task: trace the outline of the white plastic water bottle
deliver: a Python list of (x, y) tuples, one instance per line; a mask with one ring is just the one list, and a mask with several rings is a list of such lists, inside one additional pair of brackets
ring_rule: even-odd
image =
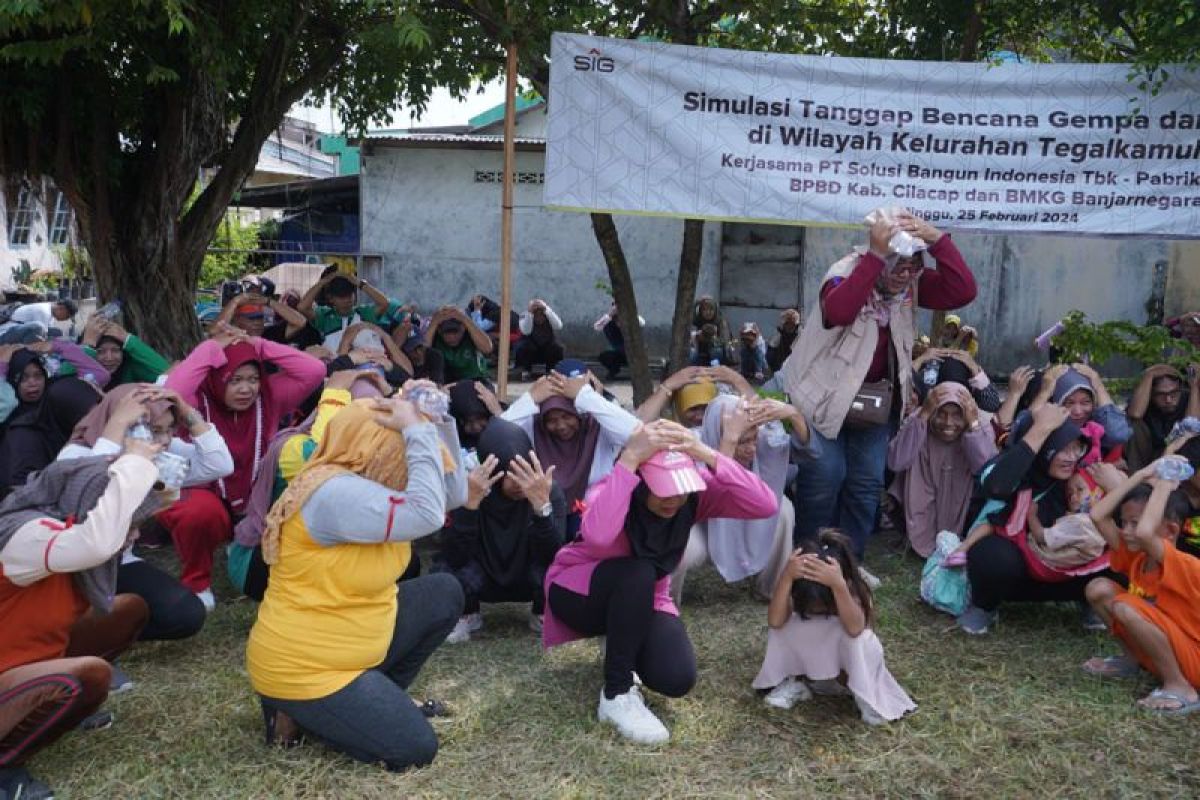
[(116, 320), (121, 314), (122, 310), (122, 303), (118, 300), (113, 300), (96, 310), (93, 315), (111, 322)]

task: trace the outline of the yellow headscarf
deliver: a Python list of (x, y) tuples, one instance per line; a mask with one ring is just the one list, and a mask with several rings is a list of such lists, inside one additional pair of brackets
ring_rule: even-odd
[(696, 406), (709, 404), (716, 398), (718, 391), (714, 382), (703, 380), (685, 385), (674, 393), (674, 412), (677, 420), (682, 420), (684, 412)]
[[(407, 468), (405, 439), (401, 433), (382, 426), (377, 422), (372, 399), (363, 399), (352, 402), (332, 417), (319, 447), (270, 510), (265, 520), (262, 541), (262, 556), (267, 565), (278, 561), (282, 524), (300, 510), (316, 490), (328, 480), (341, 474), (355, 474), (400, 492), (407, 487)], [(447, 472), (455, 470), (455, 460), (442, 444), (443, 469)]]

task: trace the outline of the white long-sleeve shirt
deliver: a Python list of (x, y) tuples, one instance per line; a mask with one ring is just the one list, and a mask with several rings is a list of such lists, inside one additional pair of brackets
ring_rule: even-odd
[(47, 517), (34, 519), (19, 528), (0, 553), (0, 562), (5, 577), (17, 586), (28, 586), (52, 574), (80, 572), (102, 564), (115, 555), (124, 545), (136, 511), (146, 498), (158, 477), (157, 466), (140, 455), (127, 454), (120, 457), (109, 466), (110, 481), (95, 507), (89, 511), (83, 522), (67, 526), (61, 521)]
[[(531, 334), (534, 326), (533, 312), (527, 311), (519, 316), (519, 329), (522, 334), (527, 336)], [(545, 314), (553, 330), (557, 331), (563, 329), (563, 324), (559, 316), (547, 305), (545, 308)]]
[[(183, 487), (204, 485), (228, 476), (233, 472), (234, 466), (231, 455), (223, 438), (214, 426), (210, 426), (208, 431), (195, 437), (191, 443), (173, 437), (167, 451), (187, 459), (190, 466), (183, 482)], [(79, 444), (68, 444), (58, 453), (57, 460), (66, 460), (94, 456), (119, 454), (122, 450), (122, 445), (101, 436), (92, 448)]]
[[(231, 455), (223, 438), (214, 426), (210, 425), (208, 431), (195, 437), (191, 443), (173, 437), (167, 451), (188, 460), (189, 468), (183, 482), (184, 487), (205, 485), (231, 474), (234, 467)], [(94, 456), (118, 454), (122, 452), (122, 445), (101, 436), (91, 448), (81, 444), (68, 444), (59, 453), (56, 460), (66, 460)], [(140, 560), (134, 553), (131, 545), (123, 552), (122, 563), (130, 563)]]
[[(591, 415), (599, 424), (601, 429), (588, 480), (589, 487), (608, 475), (626, 442), (640, 423), (636, 417), (617, 404), (607, 400), (590, 386), (585, 386), (574, 399), (577, 413)], [(533, 439), (534, 418), (540, 411), (538, 404), (534, 402), (529, 393), (525, 393), (502, 414), (501, 418), (518, 425)]]

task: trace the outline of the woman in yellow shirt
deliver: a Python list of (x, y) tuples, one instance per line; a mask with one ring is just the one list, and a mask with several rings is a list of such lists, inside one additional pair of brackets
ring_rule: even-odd
[(365, 762), (381, 762), (392, 771), (432, 762), (437, 750), (436, 734), (406, 690), (429, 655), (441, 644), (463, 611), (463, 592), (452, 575), (430, 575), (396, 584), (411, 559), (410, 541), (442, 528), (447, 506), (443, 469), (458, 467), (443, 451), (437, 429), (405, 399), (355, 401), (331, 418), (319, 448), (268, 514), (262, 542), (264, 560), (271, 566), (271, 578), (248, 642), (246, 661), (251, 681), (262, 702), (269, 740), (273, 740), (277, 727), (292, 723), (338, 750)]

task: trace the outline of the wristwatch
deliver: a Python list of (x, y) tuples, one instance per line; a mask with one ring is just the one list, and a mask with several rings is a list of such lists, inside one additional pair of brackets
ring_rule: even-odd
[(545, 518), (550, 517), (553, 511), (553, 506), (552, 502), (547, 502), (534, 512), (538, 517)]

